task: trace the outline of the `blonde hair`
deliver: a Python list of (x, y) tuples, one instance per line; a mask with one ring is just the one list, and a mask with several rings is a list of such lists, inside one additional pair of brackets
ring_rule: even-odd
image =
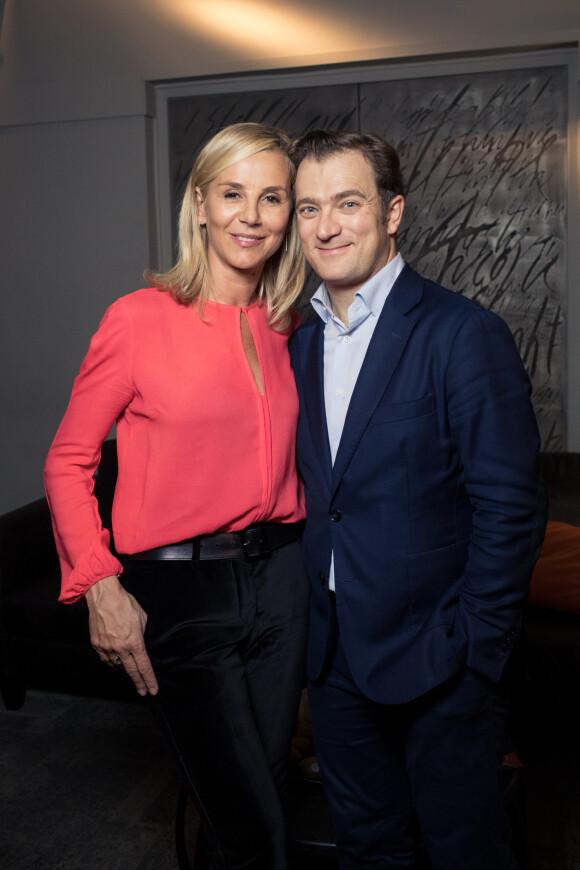
[[(201, 150), (190, 173), (180, 211), (178, 227), (178, 260), (174, 267), (162, 274), (148, 270), (143, 274), (150, 284), (169, 293), (178, 301), (187, 305), (197, 299), (199, 313), (203, 317), (203, 306), (209, 295), (209, 265), (207, 251), (207, 234), (198, 221), (196, 186), (206, 196), (209, 185), (220, 173), (233, 164), (262, 151), (280, 153), (287, 158), (290, 185), (294, 184), (296, 171), (288, 156), (291, 140), (283, 131), (265, 124), (249, 122), (228, 126), (216, 134)], [(305, 262), (300, 245), (294, 214), (290, 221), (285, 243), (266, 261), (257, 289), (260, 300), (266, 302), (269, 325), (280, 331), (289, 327), (291, 320), (290, 309), (303, 287)]]

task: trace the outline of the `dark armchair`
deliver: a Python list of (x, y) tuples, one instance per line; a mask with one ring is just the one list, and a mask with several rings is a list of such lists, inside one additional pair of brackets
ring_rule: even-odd
[[(73, 693), (119, 697), (131, 697), (136, 693), (125, 676), (104, 666), (90, 645), (88, 631), (88, 611), (84, 601), (69, 606), (58, 603), (60, 571), (46, 498), (42, 498), (0, 517), (0, 689), (7, 709), (18, 709), (24, 703), (26, 688), (39, 688)], [(101, 462), (96, 477), (95, 490), (103, 523), (110, 528), (111, 508), (117, 472), (116, 441), (107, 441), (103, 446)]]

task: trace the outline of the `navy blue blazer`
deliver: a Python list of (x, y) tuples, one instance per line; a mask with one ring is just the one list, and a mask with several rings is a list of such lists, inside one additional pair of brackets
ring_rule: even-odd
[(308, 677), (318, 680), (326, 663), (331, 624), (327, 583), (332, 550), (335, 564), (337, 618), (352, 676), (365, 695), (382, 703), (401, 703), (418, 696), (456, 673), (464, 663), (496, 682), (517, 637), (534, 561), (538, 510), (538, 431), (530, 399), (530, 384), (509, 329), (501, 318), (463, 297), (425, 279), (406, 265), (388, 296), (371, 341), (350, 404), (335, 462), (332, 467), (326, 424), (323, 379), (323, 327), (319, 316), (307, 321), (292, 337), (290, 348), (300, 402), (297, 451), (300, 470), (305, 482), (307, 518), (304, 542), (306, 564), (312, 585)]

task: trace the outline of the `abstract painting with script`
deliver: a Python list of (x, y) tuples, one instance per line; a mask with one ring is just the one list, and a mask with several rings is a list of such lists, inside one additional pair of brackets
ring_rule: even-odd
[[(196, 151), (217, 129), (239, 120), (261, 120), (280, 125), (294, 136), (313, 128), (359, 129), (383, 135), (400, 151), (407, 187), (406, 211), (397, 242), (404, 258), (422, 274), (500, 314), (509, 324), (533, 384), (533, 399), (545, 451), (566, 449), (566, 241), (567, 67), (557, 66), (353, 84), (192, 96), (168, 101), (172, 197), (175, 214)], [(310, 275), (301, 301), (304, 310), (318, 279)]]

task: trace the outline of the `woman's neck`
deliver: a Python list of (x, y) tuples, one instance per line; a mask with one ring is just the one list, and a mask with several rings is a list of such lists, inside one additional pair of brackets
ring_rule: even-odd
[(253, 303), (257, 298), (257, 292), (261, 271), (248, 272), (241, 269), (238, 274), (234, 270), (210, 269), (209, 276), (209, 291), (208, 298), (218, 303), (244, 307)]
[(247, 307), (256, 301), (258, 294), (255, 286), (248, 288), (235, 287), (231, 286), (226, 287), (222, 287), (218, 290), (212, 286), (210, 287), (209, 298), (217, 303), (234, 306)]

